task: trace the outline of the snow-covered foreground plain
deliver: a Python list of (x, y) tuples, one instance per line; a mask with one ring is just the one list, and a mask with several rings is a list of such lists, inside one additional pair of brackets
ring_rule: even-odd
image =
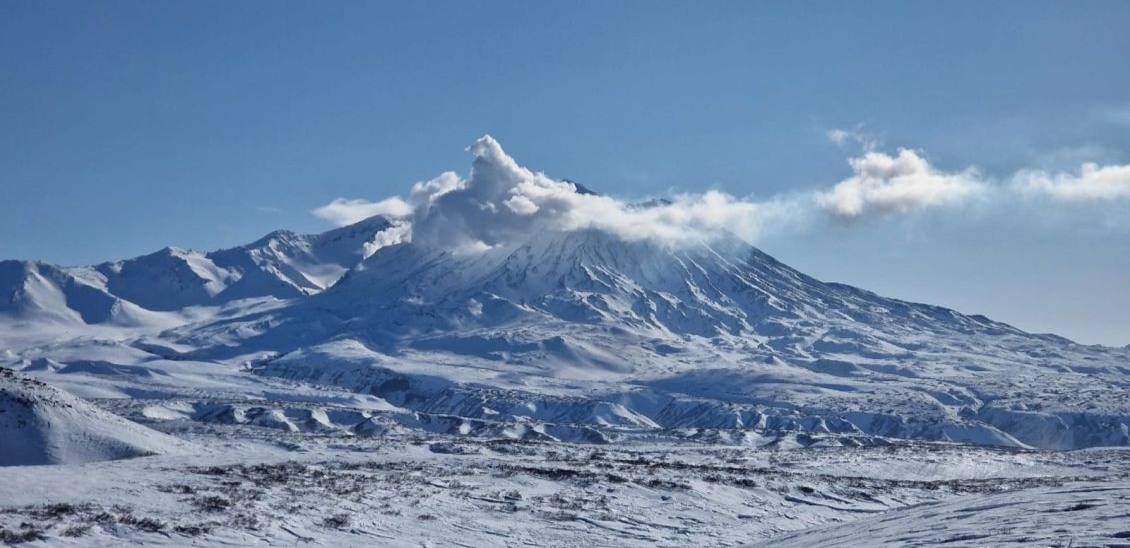
[[(98, 408), (85, 422), (113, 413), (155, 437), (180, 439), (182, 444), (141, 458), (69, 464), (0, 467), (0, 539), (34, 545), (100, 546), (134, 543), (158, 545), (503, 546), (748, 545), (905, 545), (939, 543), (956, 546), (1115, 546), (1130, 542), (1130, 451), (1123, 448), (1051, 451), (900, 440), (852, 433), (761, 433), (745, 428), (597, 427), (587, 444), (557, 441), (578, 435), (558, 425), (534, 421), (494, 421), (408, 410), (371, 394), (260, 375), (242, 366), (155, 359), (125, 366), (134, 351), (106, 341), (73, 342), (48, 346), (55, 357), (9, 363), (24, 386), (36, 378), (85, 396)], [(70, 352), (100, 359), (67, 361)], [(19, 439), (4, 431), (5, 450)]]
[[(375, 217), (319, 235), (274, 232), (248, 245), (207, 253), (170, 248), (142, 257), (80, 268), (0, 260), (0, 541), (99, 546), (135, 542), (171, 545), (539, 545), (564, 546), (796, 544), (1114, 545), (1130, 543), (1126, 495), (1130, 482), (1130, 348), (1087, 346), (944, 308), (901, 301), (805, 276), (725, 231), (667, 242), (638, 231), (687, 217), (665, 200), (626, 205), (519, 167), (491, 138), (475, 143), (469, 179), (448, 174), (415, 188), (408, 217)], [(577, 207), (612, 212), (598, 219), (575, 215)]]
[[(1124, 450), (1045, 452), (915, 443), (859, 448), (829, 446), (777, 451), (741, 445), (663, 442), (641, 439), (611, 447), (391, 430), (374, 435), (348, 436), (336, 431), (302, 431), (186, 419), (144, 421), (194, 444), (199, 452), (77, 465), (0, 468), (0, 522), (6, 539), (40, 538), (44, 544), (102, 546), (128, 541), (157, 545), (200, 545), (317, 544), (333, 546), (509, 546), (740, 545), (763, 542), (773, 546), (782, 535), (797, 546), (823, 545), (832, 539), (843, 544), (941, 542), (951, 545), (1117, 545), (1129, 535), (1130, 457)], [(147, 408), (140, 403), (117, 402), (113, 409), (137, 417)]]

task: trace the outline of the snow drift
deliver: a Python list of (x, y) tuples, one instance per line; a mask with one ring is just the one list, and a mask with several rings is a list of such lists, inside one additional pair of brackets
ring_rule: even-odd
[(183, 447), (183, 442), (102, 410), (74, 396), (29, 377), (5, 368), (0, 368), (0, 466), (25, 465), (68, 464), (120, 459), (164, 453)]

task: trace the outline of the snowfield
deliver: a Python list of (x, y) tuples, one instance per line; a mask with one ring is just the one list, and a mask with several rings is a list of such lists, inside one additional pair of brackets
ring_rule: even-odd
[[(668, 242), (591, 225), (561, 227), (548, 215), (575, 201), (604, 200), (584, 187), (521, 169), (491, 138), (476, 142), (470, 178), (419, 184), (412, 216), (375, 217), (319, 235), (276, 232), (245, 246), (207, 253), (170, 248), (142, 257), (87, 267), (65, 267), (25, 261), (0, 261), (0, 542), (52, 545), (208, 545), (293, 544), (418, 546), (833, 545), (1130, 545), (1130, 348), (1088, 346), (939, 307), (888, 299), (857, 288), (814, 280), (726, 232)], [(631, 206), (632, 216), (668, 206), (656, 201)], [(555, 195), (554, 205), (529, 199)]]

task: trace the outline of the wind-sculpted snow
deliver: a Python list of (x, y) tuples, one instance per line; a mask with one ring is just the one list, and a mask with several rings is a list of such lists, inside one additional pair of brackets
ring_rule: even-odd
[(1117, 482), (1106, 486), (1072, 485), (1039, 488), (1016, 493), (1003, 493), (965, 497), (958, 500), (931, 502), (844, 524), (787, 535), (754, 545), (777, 547), (843, 546), (850, 547), (860, 546), (862, 538), (870, 545), (925, 545), (942, 544), (950, 546), (1124, 546), (1130, 537), (1130, 528), (1127, 524), (1125, 510), (1130, 503), (1130, 482)]

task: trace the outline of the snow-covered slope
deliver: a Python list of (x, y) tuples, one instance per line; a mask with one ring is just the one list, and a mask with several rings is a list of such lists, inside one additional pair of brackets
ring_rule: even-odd
[(6, 260), (0, 262), (0, 316), (21, 323), (107, 323), (126, 326), (134, 325), (157, 320), (154, 315), (132, 303), (117, 297), (107, 291), (100, 278), (86, 269), (70, 269), (39, 262)]
[(206, 253), (169, 248), (145, 256), (95, 267), (106, 279), (106, 286), (111, 293), (151, 310), (177, 310), (188, 306), (217, 304), (239, 299), (258, 297), (294, 298), (313, 294), (325, 289), (377, 247), (378, 235), (393, 226), (388, 219), (378, 216), (322, 234), (302, 235), (287, 231), (276, 231), (248, 245)]
[(170, 452), (186, 446), (183, 442), (102, 410), (74, 396), (29, 377), (0, 367), (0, 466), (23, 465), (65, 464), (119, 459)]

